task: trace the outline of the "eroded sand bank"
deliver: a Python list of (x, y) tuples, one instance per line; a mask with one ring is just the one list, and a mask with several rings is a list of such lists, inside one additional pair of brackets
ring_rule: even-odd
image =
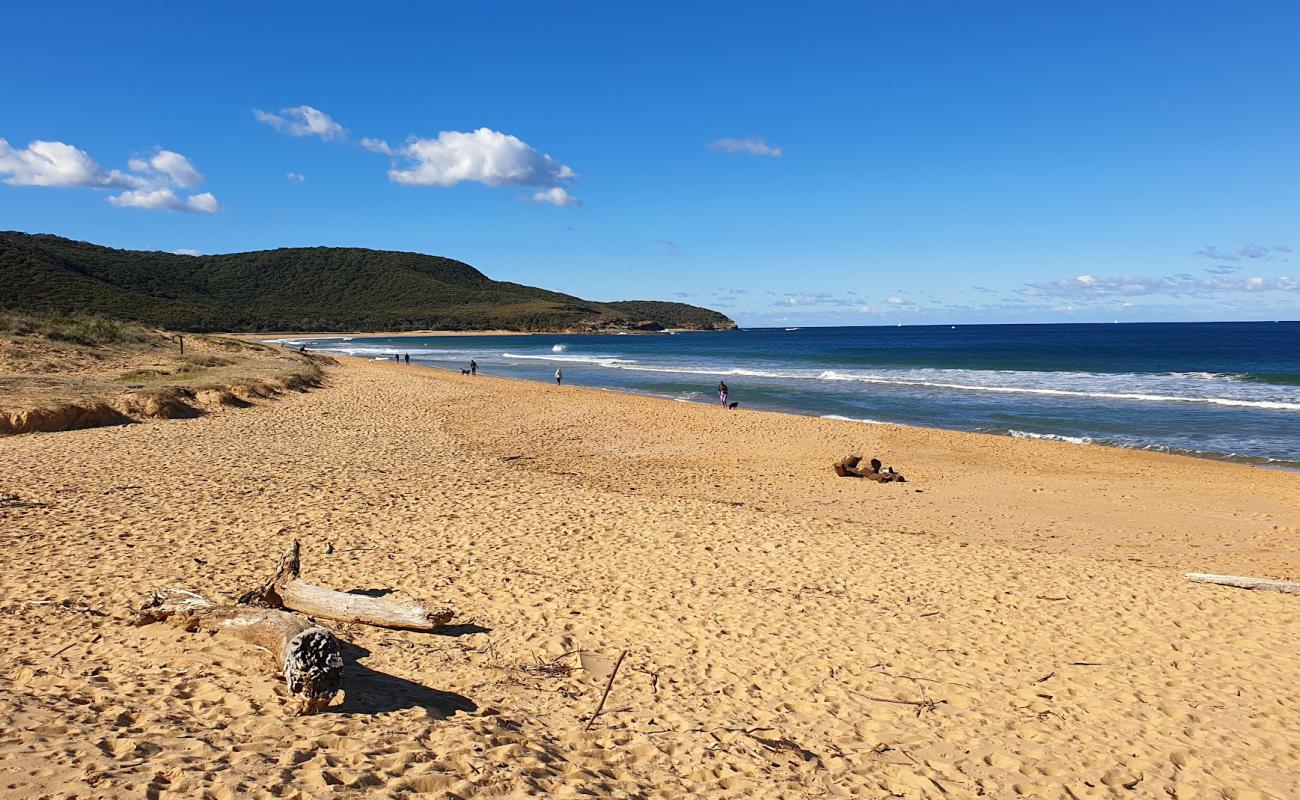
[[(1148, 454), (697, 407), (622, 395), (351, 361), (331, 371), (325, 389), (197, 419), (0, 439), (0, 607), (0, 794), (7, 796), (528, 796), (1197, 797), (1295, 797), (1300, 789), (1298, 598), (1185, 583), (1184, 568), (1297, 577), (1299, 475)], [(452, 601), (464, 626), (445, 636), (334, 626), (348, 641), (349, 691), (329, 714), (286, 719), (277, 680), (264, 656), (231, 640), (121, 623), (146, 590), (172, 584), (226, 597), (264, 577), (289, 539), (303, 540), (306, 578), (340, 588), (396, 587), (416, 597)], [(899, 486), (833, 478), (827, 464), (850, 451), (879, 455), (912, 479)], [(603, 715), (584, 733), (605, 681), (577, 668), (577, 649), (628, 654)]]

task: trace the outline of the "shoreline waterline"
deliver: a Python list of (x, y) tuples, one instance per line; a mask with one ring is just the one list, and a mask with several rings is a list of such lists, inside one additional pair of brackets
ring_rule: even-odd
[(420, 365), (463, 368), (476, 359), (482, 372), (549, 381), (556, 367), (564, 370), (567, 382), (707, 404), (715, 401), (717, 381), (727, 381), (741, 407), (939, 429), (1106, 445), (1131, 450), (1175, 453), (1227, 462), (1286, 467), (1300, 466), (1300, 324), (1217, 323), (1114, 326), (969, 326), (962, 328), (745, 329), (733, 332), (698, 332), (695, 336), (542, 334), (507, 340), (496, 337), (385, 337), (279, 338), (275, 343), (317, 349), (329, 354), (377, 357), (407, 356)]
[[(812, 411), (749, 404), (744, 406), (744, 411), (850, 423), (857, 425), (879, 426), (1026, 441), (1051, 442), (1078, 447), (1095, 447), (1127, 453), (1177, 457), (1286, 472), (1300, 472), (1300, 462), (1219, 453), (1215, 452), (1154, 447), (1129, 446), (1107, 442), (1011, 429), (1005, 430), (976, 430), (917, 424), (870, 418), (856, 418), (834, 414), (823, 414)], [(595, 391), (705, 407), (719, 405), (716, 400), (685, 398), (624, 387), (577, 384), (570, 382), (567, 372), (564, 391)], [(481, 367), (477, 379), (500, 380), (528, 384), (553, 385), (554, 381), (550, 372), (534, 377), (484, 372)], [(362, 363), (396, 364), (395, 360), (387, 357), (370, 357), (331, 353), (334, 357)], [(430, 369), (440, 374), (454, 376), (461, 370), (426, 362), (413, 361), (409, 366)]]

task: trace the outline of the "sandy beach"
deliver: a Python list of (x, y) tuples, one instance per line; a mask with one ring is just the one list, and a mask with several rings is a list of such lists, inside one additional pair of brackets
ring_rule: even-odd
[(536, 334), (526, 331), (494, 330), (419, 330), (415, 331), (370, 332), (351, 332), (321, 333), (285, 331), (280, 332), (234, 333), (226, 333), (221, 335), (244, 340), (262, 342), (290, 338), (337, 339), (354, 337), (411, 338), (434, 337), (505, 336), (530, 336)]
[[(189, 419), (0, 438), (0, 636), (0, 795), (7, 797), (577, 797), (1226, 798), (1300, 797), (1299, 596), (1190, 584), (1186, 570), (1300, 579), (1300, 473), (1114, 449), (746, 411), (343, 358), (320, 389)], [(305, 578), (338, 589), (387, 589), (456, 608), (456, 624), (439, 635), (330, 624), (348, 647), (346, 693), (322, 715), (289, 717), (271, 659), (239, 641), (158, 624), (135, 629), (124, 623), (149, 590), (173, 585), (228, 599), (266, 577), (290, 540), (302, 540)], [(829, 464), (848, 453), (879, 457), (908, 476), (902, 485), (835, 478)], [(607, 680), (580, 667), (578, 650), (625, 658), (600, 717), (590, 720)]]

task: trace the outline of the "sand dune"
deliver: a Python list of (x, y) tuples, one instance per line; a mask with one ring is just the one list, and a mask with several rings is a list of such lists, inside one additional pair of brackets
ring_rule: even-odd
[(216, 336), (178, 335), (137, 325), (87, 318), (42, 318), (0, 313), (0, 435), (57, 431), (125, 424), (148, 418), (191, 418), (217, 409), (241, 406), (289, 391), (302, 391), (317, 385), (322, 365), (334, 363), (327, 357)]
[[(1290, 798), (1300, 795), (1299, 655), (1300, 603), (1293, 597), (1186, 583), (1184, 568), (1297, 577), (1299, 475), (1097, 448), (721, 410), (600, 392), (351, 361), (329, 371), (328, 388), (195, 419), (0, 439), (0, 637), (0, 794), (6, 797), (213, 797), (442, 796), (791, 797)], [(342, 589), (390, 588), (455, 606), (461, 624), (443, 636), (334, 625), (349, 645), (347, 694), (319, 717), (286, 717), (279, 682), (264, 656), (229, 639), (122, 623), (147, 590), (172, 584), (227, 598), (265, 576), (290, 538), (303, 540), (306, 578)], [(828, 463), (853, 449), (897, 465), (912, 482), (884, 485), (831, 477)], [(628, 654), (601, 718), (584, 731), (606, 680), (579, 667), (577, 650)]]

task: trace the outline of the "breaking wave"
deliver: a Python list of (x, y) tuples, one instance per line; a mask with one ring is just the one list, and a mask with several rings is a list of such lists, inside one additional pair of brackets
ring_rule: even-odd
[[(1089, 373), (961, 370), (913, 370), (892, 374), (823, 370), (774, 369), (644, 364), (634, 359), (603, 355), (536, 355), (504, 353), (502, 357), (585, 364), (607, 368), (674, 374), (849, 382), (887, 386), (939, 389), (954, 391), (1017, 394), (1123, 401), (1192, 403), (1300, 412), (1300, 400), (1292, 400), (1293, 393), (1271, 392), (1236, 375), (1213, 373)], [(1234, 396), (1202, 394), (1196, 390), (1217, 385)]]

